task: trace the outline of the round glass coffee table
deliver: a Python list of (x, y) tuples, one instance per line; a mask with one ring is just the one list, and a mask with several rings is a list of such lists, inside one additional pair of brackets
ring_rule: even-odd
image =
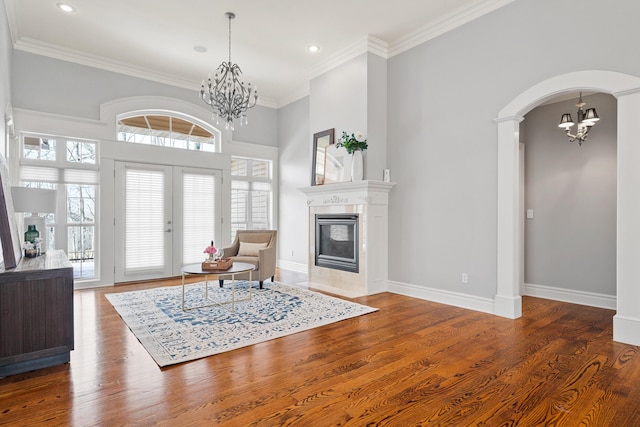
[[(225, 270), (202, 270), (202, 264), (193, 264), (187, 265), (181, 268), (182, 278), (182, 309), (185, 311), (216, 305), (231, 304), (231, 311), (235, 311), (235, 303), (246, 301), (250, 301), (252, 297), (252, 273), (255, 269), (254, 265), (247, 263), (239, 262), (235, 262), (230, 268)], [(185, 307), (185, 277), (189, 275), (205, 275), (205, 300), (211, 303), (198, 306), (190, 307)], [(232, 297), (230, 300), (221, 302), (210, 300), (209, 297), (208, 281), (210, 274), (217, 277), (224, 276), (231, 276)], [(242, 299), (236, 299), (235, 294), (235, 275), (249, 272), (249, 297)]]

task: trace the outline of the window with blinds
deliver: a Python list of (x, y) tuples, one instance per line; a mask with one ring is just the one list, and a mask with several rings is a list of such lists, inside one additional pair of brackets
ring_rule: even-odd
[(215, 230), (215, 177), (211, 174), (201, 174), (183, 173), (183, 264), (202, 262), (204, 256), (202, 251), (214, 240)]
[(271, 162), (266, 160), (234, 157), (231, 163), (231, 173), (232, 177), (231, 190), (231, 221), (232, 241), (234, 238), (237, 230), (254, 229), (270, 229), (272, 213), (272, 193)]
[(48, 214), (46, 221), (47, 226), (49, 250), (55, 248), (65, 250), (74, 269), (74, 279), (79, 280), (92, 279), (96, 277), (95, 264), (97, 260), (98, 234), (97, 216), (99, 183), (98, 146), (97, 141), (46, 135), (22, 134), (19, 179), (24, 186), (40, 188), (53, 188), (58, 190), (58, 201), (55, 214)]
[(129, 272), (141, 269), (163, 268), (164, 264), (165, 241), (164, 236), (164, 175), (162, 171), (127, 169), (125, 175), (125, 271)]

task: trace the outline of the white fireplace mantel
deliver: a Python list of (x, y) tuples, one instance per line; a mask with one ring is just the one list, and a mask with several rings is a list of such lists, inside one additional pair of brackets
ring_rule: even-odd
[(394, 182), (388, 182), (368, 180), (363, 181), (336, 183), (302, 188), (298, 189), (307, 195), (307, 206), (314, 206), (341, 205), (366, 205), (370, 204), (381, 205), (388, 205), (388, 194), (395, 184)]
[[(388, 287), (388, 215), (389, 193), (396, 183), (367, 180), (363, 181), (336, 183), (298, 189), (307, 195), (307, 204), (309, 208), (309, 246), (308, 269), (310, 287), (352, 298), (386, 291)], [(358, 214), (359, 238), (359, 271), (356, 273), (315, 266), (315, 214), (350, 213)]]

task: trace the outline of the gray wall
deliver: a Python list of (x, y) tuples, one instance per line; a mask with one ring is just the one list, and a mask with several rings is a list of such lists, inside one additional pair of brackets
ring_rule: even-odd
[[(361, 131), (367, 136), (368, 148), (364, 153), (364, 179), (382, 179), (382, 170), (386, 168), (387, 134), (387, 65), (385, 59), (367, 52), (311, 80), (310, 85), (310, 138), (315, 133), (335, 127), (336, 143), (344, 131), (351, 133)], [(309, 171), (311, 156), (311, 150), (309, 156)]]
[[(344, 130), (349, 133), (361, 131), (367, 133), (367, 54), (363, 54), (315, 78), (310, 81), (310, 93), (309, 98), (310, 108), (309, 113), (310, 117), (309, 121), (310, 127), (309, 144), (311, 144), (313, 134), (331, 128), (335, 128), (336, 142)], [(311, 150), (309, 147), (308, 156), (309, 171), (311, 171)], [(309, 180), (307, 185), (311, 185)]]
[(301, 265), (306, 265), (308, 260), (308, 208), (306, 202), (306, 196), (298, 188), (310, 186), (311, 180), (311, 164), (310, 160), (312, 143), (309, 126), (309, 96), (280, 108), (278, 113), (279, 143), (279, 163), (287, 166), (280, 168), (278, 180), (280, 208), (278, 244), (279, 250), (279, 260), (292, 263), (299, 264), (298, 269), (302, 269)]
[(278, 146), (278, 110), (271, 108), (263, 107), (258, 105), (247, 112), (248, 120), (248, 124), (243, 125), (235, 124), (235, 128), (233, 132), (233, 140), (263, 145)]
[(376, 55), (368, 54), (367, 59), (367, 136), (369, 147), (366, 151), (366, 179), (377, 180), (383, 180), (383, 171), (387, 166), (387, 77), (387, 61)]
[[(577, 9), (574, 2), (566, 0), (520, 0), (388, 60), (388, 162), (393, 179), (397, 184), (390, 196), (390, 246), (389, 275), (390, 280), (489, 298), (496, 294), (497, 125), (493, 120), (505, 105), (525, 90), (548, 78), (572, 71), (604, 69), (640, 76), (640, 58), (637, 54), (637, 17), (640, 13), (640, 1), (626, 0), (605, 3), (597, 0), (584, 0)], [(589, 36), (590, 43), (583, 43), (567, 20), (583, 28), (582, 36)], [(469, 284), (461, 284), (462, 272), (469, 273)]]
[[(108, 71), (20, 51), (15, 51), (13, 69), (13, 107), (82, 118), (100, 119), (100, 105), (116, 99), (139, 96), (162, 96), (186, 101), (202, 107), (207, 107), (197, 98), (199, 84), (195, 81), (193, 91)], [(250, 111), (249, 124), (241, 126), (237, 124), (233, 136), (234, 140), (272, 146), (277, 145), (277, 110), (258, 106)], [(213, 117), (210, 122), (215, 125)], [(221, 123), (218, 127), (225, 128)]]
[(612, 295), (616, 294), (616, 134), (617, 102), (613, 95), (597, 94), (583, 98), (588, 107), (595, 107), (601, 119), (590, 131), (587, 141), (580, 147), (575, 142), (571, 143), (557, 125), (563, 113), (571, 113), (573, 118), (577, 120), (576, 99), (538, 107), (527, 114), (522, 126), (525, 145), (525, 209), (532, 209), (535, 217), (525, 221), (525, 283)]

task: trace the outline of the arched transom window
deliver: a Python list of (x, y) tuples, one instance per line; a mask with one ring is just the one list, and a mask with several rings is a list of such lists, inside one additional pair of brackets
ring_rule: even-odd
[(118, 115), (117, 125), (118, 140), (128, 142), (201, 151), (215, 152), (217, 141), (216, 133), (206, 129), (202, 126), (189, 120), (171, 115), (153, 114), (131, 114)]

